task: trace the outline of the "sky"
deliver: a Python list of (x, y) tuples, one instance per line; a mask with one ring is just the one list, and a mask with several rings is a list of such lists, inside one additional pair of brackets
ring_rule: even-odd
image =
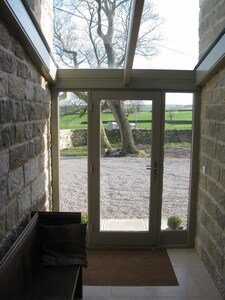
[(187, 105), (193, 104), (193, 94), (191, 93), (166, 93), (166, 104)]
[[(159, 55), (144, 63), (145, 68), (160, 69), (174, 69), (181, 70), (179, 69), (193, 70), (198, 61), (198, 39), (199, 5), (198, 0), (151, 0), (155, 6), (155, 10), (164, 20), (161, 30), (164, 37), (164, 40), (158, 43), (163, 47), (159, 47), (160, 52)], [(192, 104), (193, 100), (193, 95), (190, 93), (166, 93), (166, 103), (169, 104), (186, 104), (184, 105)], [(135, 68), (143, 68), (143, 65), (139, 59), (133, 66)]]
[[(157, 44), (161, 45), (158, 48), (160, 51), (159, 55), (155, 56), (150, 60), (144, 62), (145, 68), (162, 69), (182, 69), (193, 70), (198, 61), (198, 12), (199, 14), (198, 0), (151, 0), (155, 6), (155, 10), (164, 20), (161, 28), (161, 32), (164, 38)], [(134, 62), (134, 68), (143, 68), (142, 59), (139, 59)]]

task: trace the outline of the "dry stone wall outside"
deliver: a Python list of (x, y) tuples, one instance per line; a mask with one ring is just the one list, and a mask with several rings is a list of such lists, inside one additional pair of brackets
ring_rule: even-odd
[[(196, 248), (200, 256), (224, 299), (225, 299), (225, 208), (225, 66), (210, 78), (201, 91), (201, 125), (200, 132), (201, 136), (200, 145), (200, 160), (198, 198), (197, 207), (197, 223)], [(225, 0), (205, 0), (200, 2), (200, 55), (206, 50), (217, 37), (225, 26)]]
[(51, 188), (50, 167), (50, 91), (44, 78), (40, 75), (26, 52), (24, 48), (10, 30), (7, 24), (0, 19), (0, 126), (0, 258), (10, 246), (26, 223), (31, 210), (44, 209), (51, 207), (51, 201), (50, 192)]
[[(83, 146), (87, 145), (87, 129), (80, 129), (76, 130), (60, 130), (60, 148), (63, 149), (73, 147)], [(165, 143), (192, 143), (192, 130), (169, 130), (165, 132)], [(142, 144), (144, 145), (151, 144), (151, 130), (147, 130), (143, 129), (137, 130), (132, 130), (135, 142), (135, 144)], [(119, 129), (115, 129), (110, 131), (106, 129), (106, 133), (110, 143), (120, 143), (121, 139)]]

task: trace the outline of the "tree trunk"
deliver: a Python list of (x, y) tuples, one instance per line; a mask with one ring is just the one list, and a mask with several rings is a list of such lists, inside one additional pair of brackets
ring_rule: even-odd
[(119, 127), (121, 137), (122, 149), (125, 155), (132, 154), (137, 154), (139, 153), (134, 142), (134, 140), (131, 128), (127, 117), (124, 109), (124, 105), (122, 101), (120, 100), (107, 100), (107, 103), (114, 116)]
[(107, 150), (111, 150), (111, 148), (112, 148), (107, 136), (105, 130), (104, 126), (101, 121), (100, 127), (101, 137), (104, 144), (104, 146)]

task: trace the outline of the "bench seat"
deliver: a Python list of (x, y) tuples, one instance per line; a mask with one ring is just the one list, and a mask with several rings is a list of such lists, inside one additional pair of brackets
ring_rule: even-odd
[[(79, 280), (81, 281), (81, 266), (76, 266), (56, 267), (42, 266), (37, 278), (32, 287), (32, 289), (27, 298), (29, 300), (47, 300), (62, 299), (60, 300), (77, 299), (82, 298), (82, 294), (81, 289), (79, 292), (75, 290), (75, 287), (80, 286)], [(77, 292), (75, 297), (75, 291)]]

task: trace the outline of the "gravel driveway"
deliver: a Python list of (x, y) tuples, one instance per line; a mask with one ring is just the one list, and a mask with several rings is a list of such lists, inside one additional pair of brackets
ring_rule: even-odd
[[(149, 165), (149, 158), (143, 158), (121, 157), (117, 158), (109, 157), (105, 157), (101, 159), (101, 198), (102, 218), (118, 219), (135, 218), (148, 218), (149, 204), (149, 194), (150, 188), (149, 177), (151, 171), (146, 169), (146, 166)], [(164, 167), (162, 219), (166, 222), (167, 218), (172, 214), (177, 214), (181, 216), (183, 220), (183, 226), (186, 226), (188, 206), (189, 179), (190, 167), (190, 159), (183, 157), (178, 158), (169, 156), (165, 158)], [(83, 214), (87, 212), (87, 158), (69, 158), (65, 157), (61, 159), (61, 210), (66, 211), (81, 211)]]

